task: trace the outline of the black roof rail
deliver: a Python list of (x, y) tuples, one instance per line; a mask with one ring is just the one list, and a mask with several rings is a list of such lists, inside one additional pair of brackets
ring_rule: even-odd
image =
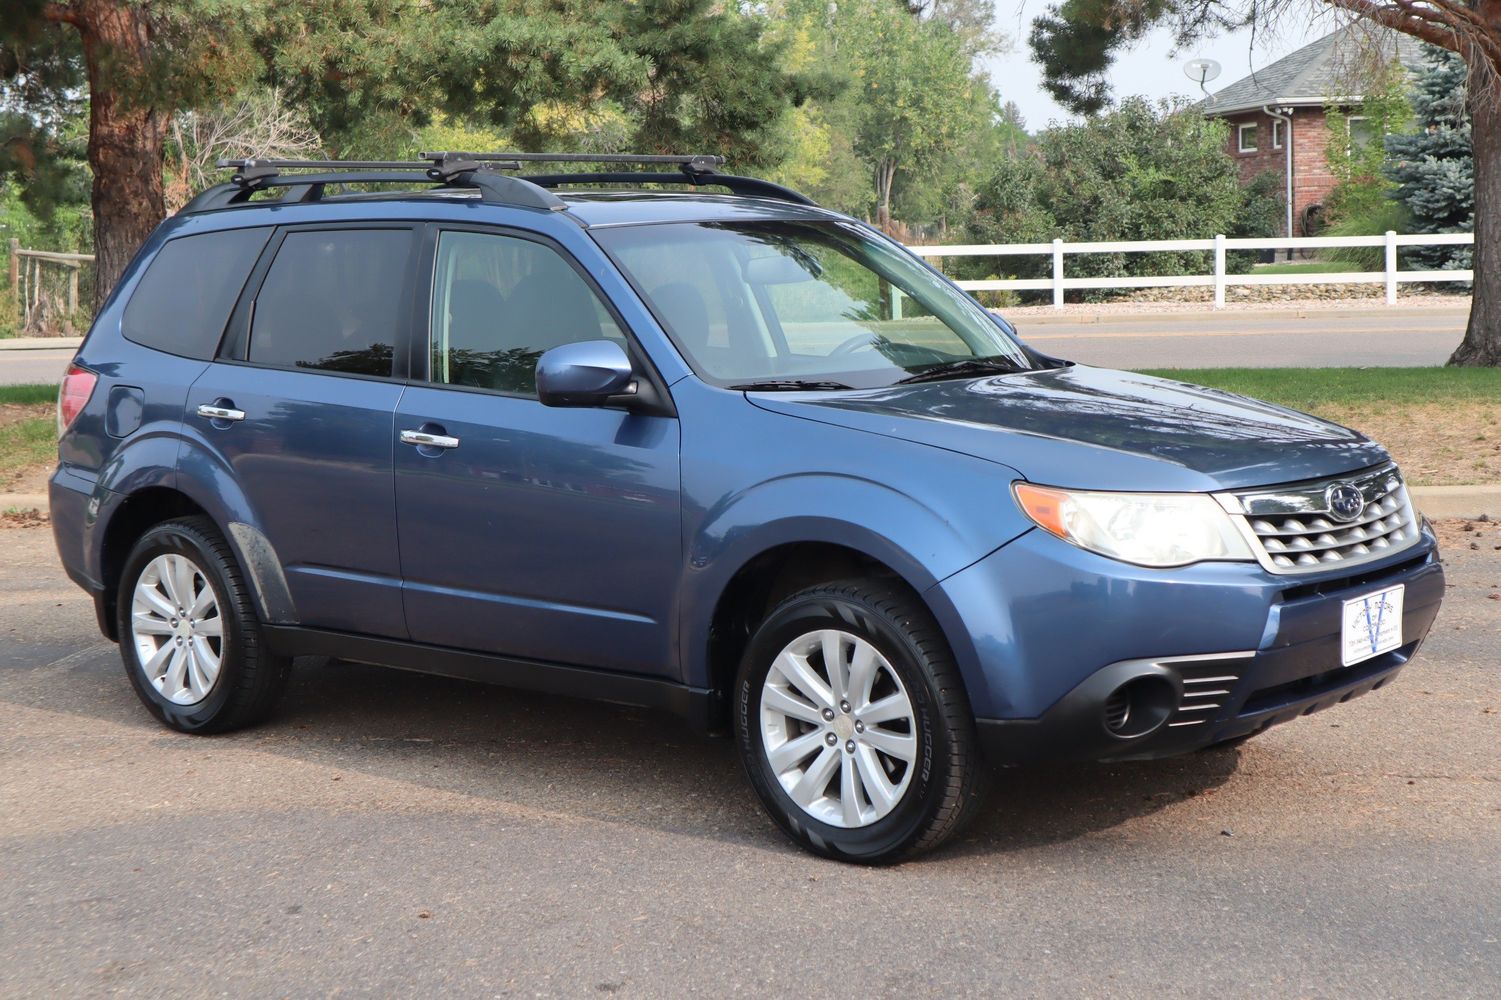
[[(560, 187), (593, 184), (682, 184), (723, 187), (738, 195), (769, 198), (814, 206), (815, 201), (786, 187), (762, 179), (719, 173), (724, 157), (710, 154), (673, 155), (496, 152), (492, 153), (444, 152), (422, 152), (420, 161), (249, 159), (220, 159), (216, 166), (234, 171), (229, 182), (210, 187), (191, 200), (178, 214), (191, 214), (249, 203), (255, 192), (275, 187), (288, 189), (277, 204), (305, 203), (322, 201), (327, 186), (368, 183), (435, 184), (439, 188), (479, 190), (483, 201), (549, 211), (566, 211), (567, 205), (552, 190)], [(518, 171), (530, 163), (564, 163), (678, 167), (677, 172), (614, 171), (515, 176), (498, 171)]]
[(682, 173), (612, 172), (608, 173), (582, 173), (543, 175), (525, 175), (520, 178), (545, 189), (584, 184), (687, 184), (697, 186), (717, 186), (726, 188), (736, 195), (768, 198), (816, 207), (816, 202), (796, 191), (763, 179), (716, 173), (690, 175)]
[(446, 158), (442, 162), (220, 159), (216, 166), (235, 170), (229, 182), (213, 186), (199, 194), (180, 210), (180, 215), (208, 211), (248, 203), (255, 192), (278, 186), (289, 189), (279, 204), (320, 201), (329, 184), (390, 183), (434, 184), (442, 188), (476, 189), (484, 201), (548, 211), (566, 211), (567, 205), (553, 193), (523, 179), (502, 174), (485, 164), (468, 159)]
[(591, 184), (685, 184), (723, 187), (738, 195), (763, 197), (809, 205), (817, 204), (805, 195), (771, 181), (717, 172), (725, 161), (723, 156), (704, 154), (673, 155), (493, 152), (489, 153), (454, 152), (422, 152), (421, 156), (437, 163), (462, 162), (490, 164), (499, 169), (520, 170), (530, 163), (616, 164), (638, 166), (677, 166), (679, 173), (621, 171), (534, 175), (524, 175), (522, 179), (544, 188)]
[(558, 153), (496, 152), (421, 152), (420, 158), (440, 163), (451, 160), (463, 160), (494, 164), (503, 169), (519, 170), (524, 163), (597, 163), (643, 165), (672, 165), (684, 170), (709, 173), (724, 165), (725, 157), (712, 154), (624, 154)]

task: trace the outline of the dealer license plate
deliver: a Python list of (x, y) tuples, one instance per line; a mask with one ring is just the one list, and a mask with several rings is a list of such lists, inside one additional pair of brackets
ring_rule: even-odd
[(1398, 585), (1343, 602), (1342, 643), (1342, 662), (1346, 667), (1400, 647), (1402, 643), (1402, 625), (1404, 586)]

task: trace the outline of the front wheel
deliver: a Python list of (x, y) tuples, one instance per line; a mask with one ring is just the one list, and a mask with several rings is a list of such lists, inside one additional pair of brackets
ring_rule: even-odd
[(957, 669), (935, 622), (915, 597), (865, 580), (815, 586), (789, 597), (773, 610), (753, 635), (741, 664), (736, 687), (736, 734), (742, 762), (759, 797), (777, 824), (798, 844), (825, 857), (861, 863), (888, 863), (935, 847), (957, 831), (976, 809), (981, 769), (971, 711)]

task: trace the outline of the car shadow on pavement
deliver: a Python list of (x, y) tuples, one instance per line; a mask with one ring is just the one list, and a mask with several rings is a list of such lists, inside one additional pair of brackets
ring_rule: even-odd
[[(212, 740), (342, 771), (541, 812), (702, 837), (768, 850), (796, 852), (764, 816), (740, 770), (732, 740), (695, 734), (681, 721), (663, 713), (552, 696), (341, 661), (299, 660), (282, 706), (269, 723)], [(995, 774), (987, 807), (960, 840), (932, 857), (1013, 852), (1061, 843), (1147, 815), (1222, 784), (1237, 769), (1238, 751), (1219, 751), (1166, 761), (1002, 771)], [(114, 647), (94, 646), (58, 661), (34, 696), (9, 686), (0, 695), (4, 700), (98, 718), (155, 728), (128, 688)], [(198, 740), (161, 730), (161, 740)]]
[[(683, 722), (664, 714), (342, 662), (302, 661), (276, 724), (296, 734), (290, 742), (336, 755), (346, 767), (407, 772), (415, 755), (427, 764), (425, 779), (476, 794), (609, 821), (638, 823), (679, 832), (781, 847), (784, 843), (761, 811), (742, 775), (732, 740), (694, 734)], [(986, 808), (960, 840), (939, 855), (1006, 852), (1068, 841), (1197, 796), (1225, 782), (1236, 770), (1240, 751), (1225, 750), (1160, 761), (1003, 770), (993, 774)]]

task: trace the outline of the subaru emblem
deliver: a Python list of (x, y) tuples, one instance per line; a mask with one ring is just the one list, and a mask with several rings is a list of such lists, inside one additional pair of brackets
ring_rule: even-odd
[(1360, 517), (1365, 507), (1365, 500), (1361, 491), (1354, 486), (1347, 483), (1330, 485), (1326, 492), (1326, 499), (1330, 513), (1337, 521), (1349, 523)]

